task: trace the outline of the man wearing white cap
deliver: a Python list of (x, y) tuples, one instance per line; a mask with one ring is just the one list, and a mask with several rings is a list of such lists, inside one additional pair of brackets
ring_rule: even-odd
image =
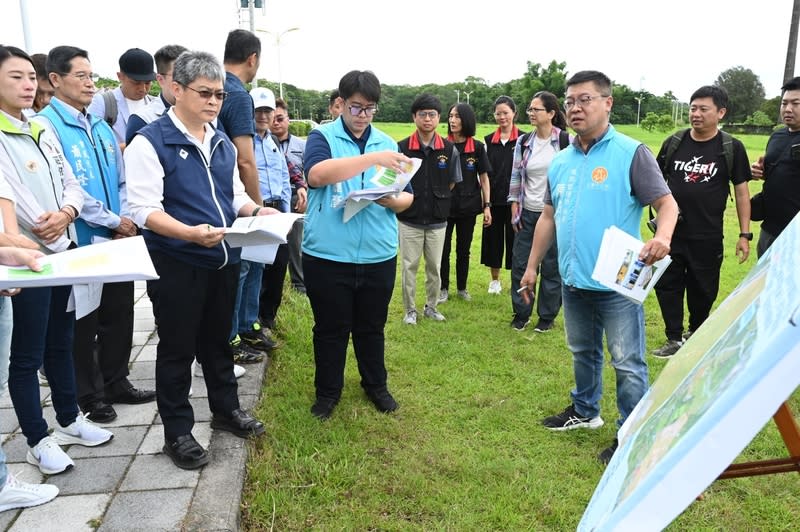
[[(255, 88), (250, 91), (255, 111), (255, 126), (254, 147), (256, 167), (258, 172), (260, 193), (263, 199), (263, 205), (284, 212), (289, 211), (290, 190), (287, 163), (268, 129), (275, 106), (275, 96), (268, 88)], [(248, 359), (244, 357), (251, 350), (267, 352), (275, 348), (276, 344), (259, 322), (259, 299), (262, 288), (262, 278), (265, 268), (264, 264), (256, 262), (249, 262), (248, 270), (241, 270), (233, 318), (231, 338), (233, 343), (238, 343), (241, 353), (238, 358), (238, 363), (248, 363)], [(282, 251), (279, 250), (274, 262), (278, 263)], [(284, 259), (284, 274), (286, 262)]]

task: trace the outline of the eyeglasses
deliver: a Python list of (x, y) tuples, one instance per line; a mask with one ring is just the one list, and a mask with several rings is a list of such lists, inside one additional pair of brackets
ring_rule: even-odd
[(529, 114), (533, 114), (537, 112), (547, 111), (546, 110), (545, 108), (541, 108), (529, 107), (525, 111)]
[(88, 73), (80, 71), (82, 72), (68, 73), (61, 73), (60, 76), (71, 76), (82, 82), (80, 83), (84, 83), (89, 80), (93, 82), (98, 81), (100, 77), (99, 74), (92, 72)]
[(352, 104), (347, 106), (351, 115), (354, 116), (359, 116), (363, 111), (366, 117), (370, 117), (374, 115), (378, 110), (378, 106), (369, 106), (365, 107), (356, 104)]
[(438, 117), (439, 113), (435, 111), (418, 111), (416, 114), (418, 118), (423, 119), (427, 118), (434, 119)]
[(213, 91), (206, 89), (202, 89), (198, 90), (186, 84), (180, 83), (183, 87), (190, 89), (195, 92), (203, 98), (209, 101), (213, 97), (220, 101), (224, 100), (228, 93), (221, 90), (217, 91)]
[(596, 96), (582, 95), (577, 99), (569, 98), (564, 101), (564, 109), (568, 111), (577, 105), (582, 108), (584, 108), (590, 104), (593, 100), (603, 98), (608, 98), (610, 95), (597, 95)]

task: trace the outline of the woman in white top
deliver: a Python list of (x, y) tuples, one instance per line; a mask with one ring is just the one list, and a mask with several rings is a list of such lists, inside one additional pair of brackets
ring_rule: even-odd
[[(523, 330), (529, 322), (532, 311), (532, 304), (526, 304), (520, 291), (520, 281), (525, 271), (532, 244), (535, 226), (544, 206), (544, 198), (547, 185), (547, 171), (550, 163), (560, 150), (566, 148), (571, 140), (566, 130), (566, 121), (555, 95), (546, 91), (542, 91), (533, 96), (527, 111), (534, 132), (520, 137), (515, 150), (508, 200), (511, 205), (512, 224), (515, 234), (512, 255), (511, 292), (514, 315), (511, 325), (515, 330)], [(539, 291), (534, 287), (525, 287), (531, 295), (538, 293), (537, 311), (538, 321), (534, 329), (538, 332), (545, 332), (553, 327), (553, 322), (561, 307), (561, 280), (558, 269), (557, 251), (555, 240), (541, 264)]]

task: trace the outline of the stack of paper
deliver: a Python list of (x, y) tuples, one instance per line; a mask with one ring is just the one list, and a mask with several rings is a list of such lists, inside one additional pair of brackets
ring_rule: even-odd
[(403, 190), (421, 165), (422, 160), (418, 158), (412, 158), (410, 163), (408, 163), (399, 171), (379, 166), (377, 172), (370, 181), (374, 187), (351, 192), (337, 207), (344, 205), (343, 222), (347, 223), (352, 217), (372, 202), (384, 197), (396, 195)]
[(649, 266), (639, 259), (639, 253), (644, 246), (643, 242), (619, 229), (614, 225), (605, 230), (596, 264), (592, 274), (592, 278), (607, 287), (621, 294), (634, 302), (641, 304), (653, 288), (670, 263), (672, 258), (667, 256)]
[(305, 215), (294, 213), (279, 213), (264, 216), (246, 217), (237, 218), (230, 227), (225, 229), (226, 234), (225, 241), (232, 247), (242, 247), (241, 259), (268, 264), (273, 264), (279, 245), (287, 242), (287, 236), (295, 220)]

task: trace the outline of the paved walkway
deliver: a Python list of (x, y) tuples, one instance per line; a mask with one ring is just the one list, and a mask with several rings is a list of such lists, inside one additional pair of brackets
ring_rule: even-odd
[[(163, 431), (155, 402), (142, 405), (113, 405), (119, 416), (114, 422), (102, 425), (114, 433), (114, 439), (106, 445), (93, 448), (72, 445), (65, 450), (76, 464), (73, 469), (63, 474), (46, 477), (25, 461), (27, 448), (7, 392), (0, 400), (0, 431), (10, 471), (25, 481), (50, 483), (58, 486), (60, 493), (54, 501), (37, 507), (0, 513), (0, 530), (17, 531), (77, 531), (239, 530), (239, 509), (247, 455), (246, 441), (227, 433), (211, 430), (205, 382), (195, 376), (191, 401), (195, 412), (194, 437), (210, 451), (211, 462), (201, 470), (187, 471), (175, 467), (161, 451), (163, 444)], [(136, 282), (135, 326), (130, 379), (134, 386), (153, 389), (157, 340), (150, 303), (145, 293), (144, 283)], [(265, 363), (247, 366), (247, 374), (239, 380), (239, 395), (243, 409), (252, 409), (258, 400), (266, 367)], [(55, 415), (49, 399), (49, 388), (41, 387), (45, 417), (51, 428), (55, 425)]]

